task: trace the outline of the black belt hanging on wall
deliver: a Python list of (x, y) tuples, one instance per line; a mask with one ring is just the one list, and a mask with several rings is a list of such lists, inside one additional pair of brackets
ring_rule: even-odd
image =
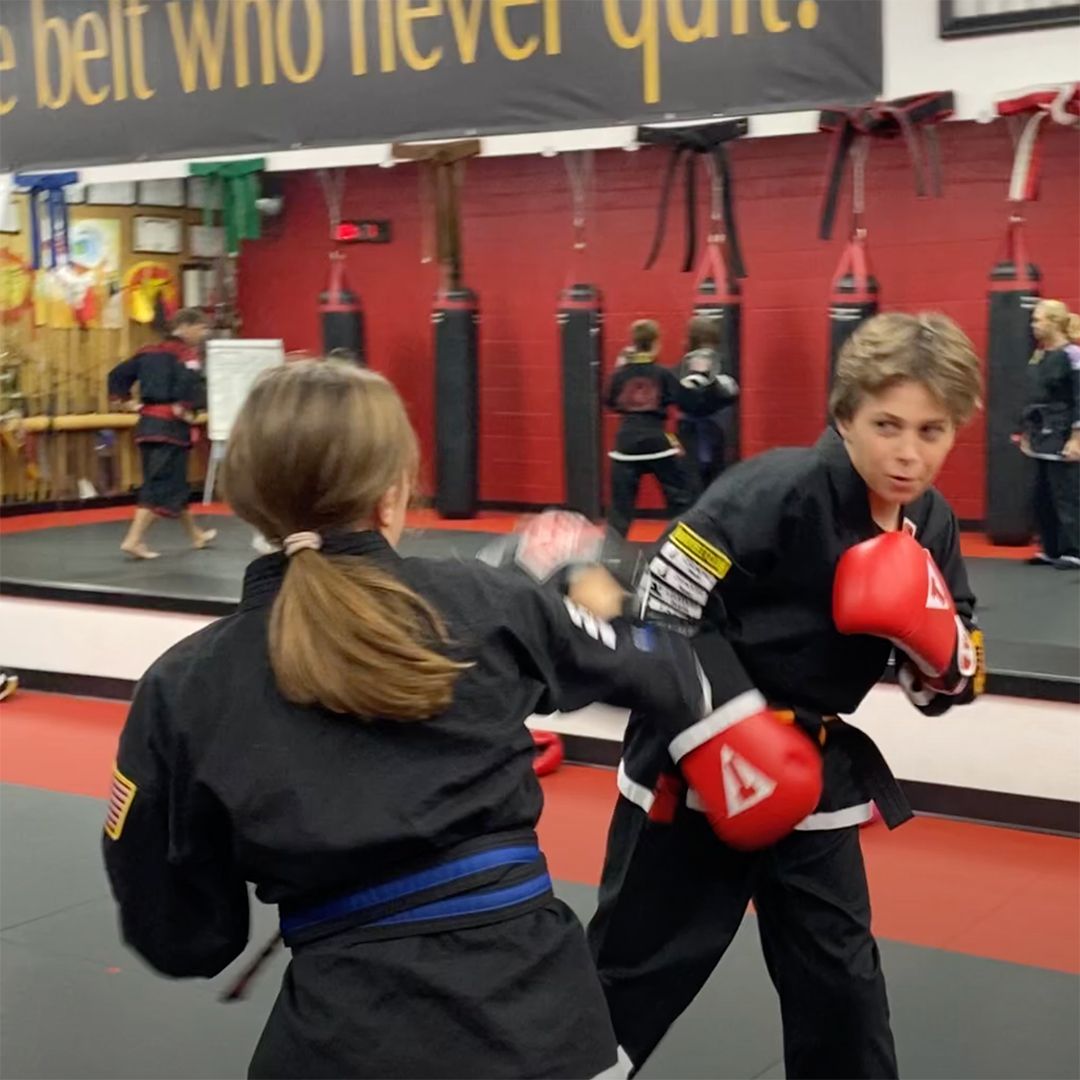
[[(346, 350), (358, 364), (366, 364), (363, 311), (358, 295), (349, 288), (345, 275), (345, 256), (336, 245), (330, 252), (330, 269), (327, 287), (319, 296), (319, 312), (321, 325), (323, 355), (328, 355), (334, 350)], [(318, 175), (328, 212), (331, 239), (336, 241), (340, 224), (346, 179), (345, 169), (319, 169)]]
[(746, 117), (695, 126), (672, 128), (638, 127), (637, 140), (641, 144), (671, 147), (671, 153), (662, 184), (655, 233), (645, 265), (646, 270), (653, 266), (663, 245), (672, 190), (680, 162), (685, 167), (685, 246), (682, 272), (688, 272), (694, 267), (697, 248), (697, 216), (696, 171), (697, 159), (705, 154), (711, 159), (714, 175), (720, 178), (721, 201), (720, 212), (731, 274), (735, 278), (746, 277), (735, 220), (733, 184), (730, 163), (725, 144), (748, 133), (748, 122)]
[(460, 198), (466, 159), (481, 152), (478, 139), (419, 146), (393, 144), (391, 153), (395, 159), (418, 161), (421, 172), (421, 207), (430, 213), (431, 230), (425, 229), (424, 262), (436, 258), (440, 268), (440, 284), (432, 310), (435, 362), (436, 482), (435, 508), (440, 515), (451, 518), (475, 517), (478, 494), (478, 297), (463, 282)]
[(1036, 92), (997, 102), (996, 111), (1008, 124), (1015, 144), (1008, 198), (1010, 208), (1004, 257), (991, 270), (988, 297), (985, 512), (986, 533), (993, 544), (1027, 544), (1033, 531), (1031, 495), (1034, 479), (1032, 461), (1021, 454), (1013, 442), (1026, 392), (1026, 366), (1036, 346), (1031, 325), (1033, 311), (1040, 298), (1040, 271), (1028, 258), (1023, 228), (1025, 204), (1038, 198), (1040, 138), (1047, 120), (1065, 125), (1076, 125), (1080, 119), (1080, 89), (1074, 84), (1052, 90)]
[(852, 164), (852, 226), (832, 281), (829, 312), (830, 331), (828, 385), (831, 390), (837, 357), (843, 345), (860, 323), (878, 312), (878, 283), (870, 271), (865, 220), (865, 174), (871, 140), (904, 138), (914, 173), (916, 195), (941, 195), (940, 156), (934, 126), (952, 115), (954, 103), (952, 92), (934, 92), (848, 109), (827, 109), (820, 112), (819, 129), (832, 133), (819, 229), (820, 239), (830, 239), (836, 218), (843, 178), (849, 158)]
[[(697, 262), (693, 314), (712, 318), (719, 324), (722, 371), (741, 381), (741, 289), (738, 281), (746, 276), (735, 216), (734, 179), (726, 144), (746, 134), (749, 126), (746, 117), (706, 124), (673, 128), (639, 127), (636, 138), (641, 144), (671, 147), (671, 152), (662, 183), (654, 238), (644, 266), (648, 269), (654, 265), (662, 249), (671, 198), (680, 164), (684, 167), (685, 241), (682, 272), (689, 272)], [(710, 216), (706, 247), (697, 261), (697, 161), (703, 158), (710, 186)], [(738, 460), (740, 444), (739, 403), (722, 410), (720, 424), (723, 432), (725, 463)]]
[(602, 294), (597, 286), (586, 282), (583, 263), (586, 249), (587, 210), (593, 181), (594, 163), (592, 150), (563, 154), (573, 203), (573, 249), (566, 284), (559, 297), (557, 319), (560, 331), (560, 353), (562, 380), (565, 503), (567, 507), (595, 520), (602, 516), (603, 461), (602, 440), (602, 380), (603, 326)]

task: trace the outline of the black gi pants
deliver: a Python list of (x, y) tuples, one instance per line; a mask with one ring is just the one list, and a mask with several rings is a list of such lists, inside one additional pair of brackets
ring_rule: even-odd
[(693, 497), (682, 458), (676, 454), (661, 458), (632, 460), (611, 459), (611, 478), (612, 498), (607, 517), (608, 525), (622, 536), (626, 536), (633, 518), (641, 478), (650, 473), (655, 475), (662, 489), (669, 516), (674, 517), (683, 513), (693, 505)]
[(1045, 554), (1051, 558), (1080, 555), (1080, 463), (1035, 459), (1036, 474), (1034, 500), (1036, 524)]
[(745, 853), (726, 847), (714, 836), (704, 814), (681, 807), (672, 825), (650, 822), (640, 808), (620, 797), (612, 820), (597, 912), (588, 929), (590, 947), (599, 970), (618, 1041), (638, 1069), (702, 987), (734, 937), (752, 897), (757, 910), (760, 936), (768, 970), (781, 999), (786, 1075), (790, 1078), (892, 1078), (898, 1075), (884, 980), (876, 944), (870, 932), (870, 903), (857, 828), (796, 832), (766, 851)]
[(678, 437), (686, 452), (686, 470), (693, 497), (698, 498), (725, 469), (726, 437), (720, 422), (715, 417), (683, 417), (678, 424)]
[(145, 442), (139, 442), (143, 479), (138, 496), (138, 505), (160, 516), (177, 517), (186, 509), (190, 498), (190, 488), (187, 478), (188, 447), (169, 442)]

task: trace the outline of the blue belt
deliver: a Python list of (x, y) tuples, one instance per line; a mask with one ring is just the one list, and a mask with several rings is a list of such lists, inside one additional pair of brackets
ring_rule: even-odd
[[(550, 894), (552, 885), (537, 844), (532, 842), (496, 847), (462, 857), (301, 910), (281, 914), (280, 925), (284, 938), (310, 930), (324, 924), (346, 919), (363, 928), (389, 927), (452, 920), (475, 915), (495, 913)], [(470, 880), (494, 870), (536, 863), (536, 873), (511, 885), (495, 883), (494, 887), (470, 886)], [(429, 899), (435, 889), (444, 894), (435, 899)], [(452, 889), (452, 895), (444, 895), (447, 888)]]

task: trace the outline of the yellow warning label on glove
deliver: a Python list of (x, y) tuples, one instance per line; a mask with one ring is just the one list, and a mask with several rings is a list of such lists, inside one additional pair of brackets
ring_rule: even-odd
[(681, 521), (668, 538), (684, 554), (718, 580), (723, 579), (731, 568), (731, 559), (722, 551), (707, 541), (691, 529)]

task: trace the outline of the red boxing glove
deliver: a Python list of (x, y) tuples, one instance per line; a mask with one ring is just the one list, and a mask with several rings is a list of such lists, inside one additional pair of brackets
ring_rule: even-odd
[(865, 634), (887, 638), (912, 659), (925, 677), (923, 681), (937, 691), (957, 694), (976, 667), (976, 651), (957, 613), (949, 590), (929, 552), (904, 530), (887, 533), (851, 547), (838, 561), (833, 590), (833, 614), (836, 627), (844, 634)]
[(818, 805), (822, 790), (822, 760), (819, 750), (802, 730), (777, 718), (757, 691), (751, 690), (737, 696), (674, 739), (669, 751), (697, 796), (717, 836), (731, 847), (750, 851), (781, 840)]

